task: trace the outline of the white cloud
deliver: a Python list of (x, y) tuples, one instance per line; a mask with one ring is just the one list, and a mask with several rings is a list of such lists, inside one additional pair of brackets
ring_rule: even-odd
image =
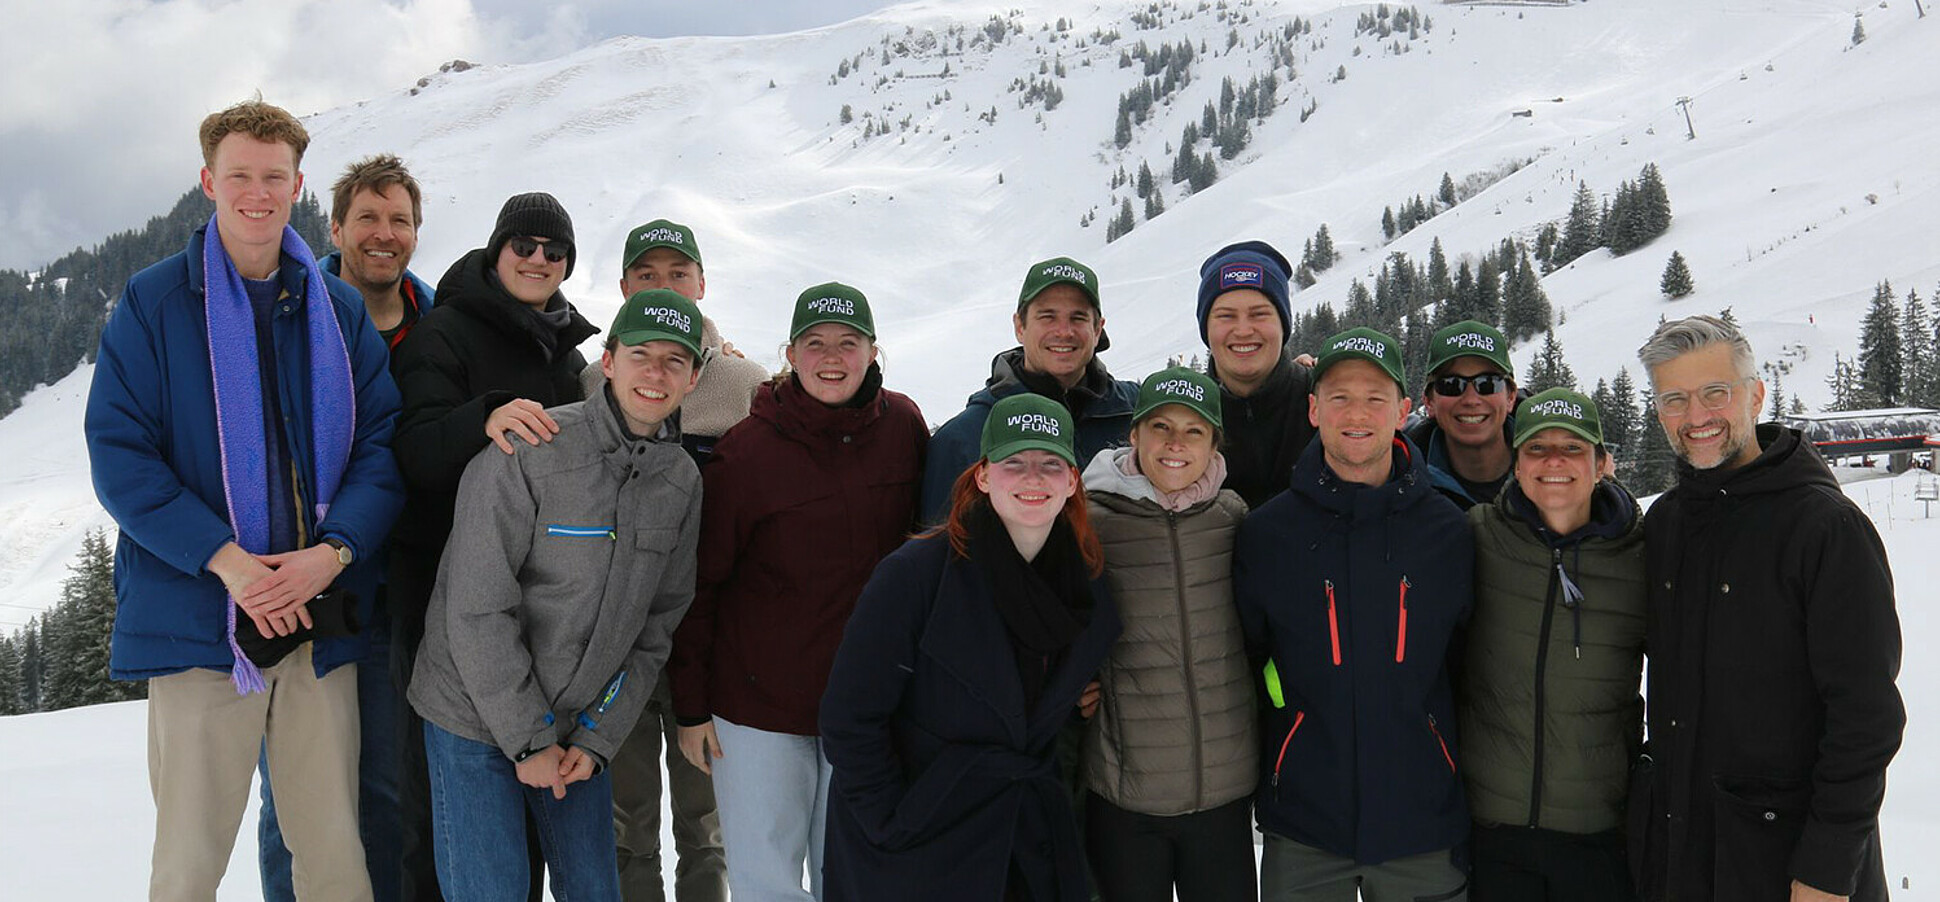
[[(200, 161), (194, 134), (203, 115), (257, 93), (301, 116), (402, 88), (454, 57), (496, 64), (550, 58), (618, 34), (745, 33), (794, 29), (833, 22), (885, 4), (858, 0), (816, 4), (758, 0), (703, 5), (605, 0), (544, 4), (503, 0), (225, 0), (0, 0), (0, 82), (8, 86), (0, 112), (0, 144), (7, 152), (0, 178), (0, 231), (12, 239), (0, 245), (0, 267), (32, 268), (157, 215), (194, 184)], [(329, 174), (309, 173), (313, 190), (328, 185)]]

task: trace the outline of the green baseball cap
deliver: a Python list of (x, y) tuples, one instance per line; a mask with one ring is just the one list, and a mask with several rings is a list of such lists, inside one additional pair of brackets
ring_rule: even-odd
[(619, 344), (632, 346), (658, 340), (672, 341), (689, 349), (698, 364), (701, 354), (702, 317), (698, 307), (690, 300), (670, 289), (651, 289), (635, 293), (623, 303), (612, 324), (610, 333)]
[(1553, 428), (1564, 429), (1600, 447), (1604, 442), (1599, 411), (1591, 399), (1578, 392), (1566, 388), (1558, 387), (1544, 391), (1524, 400), (1515, 410), (1515, 431), (1512, 446), (1519, 447), (1530, 438), (1543, 430)]
[(1136, 424), (1157, 408), (1171, 404), (1183, 405), (1195, 411), (1217, 429), (1223, 427), (1219, 389), (1207, 375), (1183, 366), (1168, 368), (1149, 375), (1140, 386), (1132, 421)]
[(1407, 391), (1401, 345), (1390, 336), (1369, 327), (1356, 327), (1337, 334), (1325, 341), (1312, 373), (1312, 385), (1317, 389), (1324, 373), (1334, 365), (1349, 360), (1362, 360), (1375, 364), (1400, 386), (1404, 397)]
[[(1019, 295), (1017, 311), (1020, 315), (1036, 297), (1052, 285), (1063, 283), (1074, 285), (1083, 291), (1096, 311), (1102, 316), (1098, 276), (1091, 268), (1068, 257), (1061, 256), (1038, 262), (1029, 269)], [(1101, 330), (1094, 353), (1103, 352), (1110, 347), (1109, 337)]]
[(852, 328), (873, 340), (876, 336), (872, 313), (866, 298), (859, 290), (839, 282), (829, 282), (806, 289), (798, 296), (791, 323), (789, 336), (791, 342), (812, 326), (823, 323), (836, 323)]
[(1043, 291), (1055, 284), (1066, 283), (1074, 285), (1084, 291), (1094, 307), (1101, 309), (1097, 275), (1091, 268), (1068, 257), (1055, 257), (1034, 264), (1027, 273), (1018, 300), (1018, 311), (1022, 310)]
[(657, 247), (667, 247), (677, 250), (698, 264), (703, 264), (695, 235), (689, 227), (664, 219), (657, 219), (635, 228), (629, 233), (625, 246), (622, 269), (629, 267), (647, 250)]
[(1054, 454), (1076, 467), (1075, 428), (1070, 414), (1061, 404), (1035, 393), (1023, 392), (1002, 398), (991, 409), (981, 433), (981, 458), (987, 461), (1000, 461), (1026, 450), (1038, 449)]
[(1513, 378), (1514, 371), (1509, 354), (1509, 343), (1502, 332), (1487, 324), (1471, 319), (1449, 325), (1436, 332), (1431, 339), (1428, 370), (1431, 375), (1450, 360), (1465, 356), (1479, 357), (1492, 363), (1503, 373)]

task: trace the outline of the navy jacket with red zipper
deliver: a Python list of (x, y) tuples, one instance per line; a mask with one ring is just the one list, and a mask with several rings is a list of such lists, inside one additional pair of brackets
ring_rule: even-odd
[(1250, 652), (1258, 661), (1273, 660), (1283, 703), (1270, 706), (1262, 727), (1261, 782), (1254, 802), (1260, 829), (1367, 865), (1454, 847), (1466, 839), (1469, 821), (1457, 765), (1453, 699), (1445, 661), (1452, 633), (1468, 616), (1472, 594), (1472, 537), (1461, 510), (1431, 487), (1419, 448), (1397, 435), (1390, 479), (1378, 487), (1344, 482), (1326, 465), (1321, 441), (1311, 443), (1294, 468), (1291, 487), (1257, 509), (1240, 525), (1234, 557), (1234, 590)]

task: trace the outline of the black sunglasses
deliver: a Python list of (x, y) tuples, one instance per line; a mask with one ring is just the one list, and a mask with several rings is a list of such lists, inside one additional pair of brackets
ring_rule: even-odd
[(1485, 396), (1508, 391), (1511, 384), (1510, 377), (1497, 373), (1486, 373), (1468, 376), (1449, 375), (1436, 378), (1429, 384), (1434, 393), (1446, 397), (1460, 397), (1468, 386), (1473, 385), (1478, 395)]
[(559, 263), (567, 258), (569, 251), (568, 246), (558, 242), (553, 242), (542, 244), (533, 238), (524, 236), (517, 236), (509, 239), (508, 243), (515, 256), (521, 259), (527, 258), (537, 249), (543, 249), (545, 259), (551, 263)]

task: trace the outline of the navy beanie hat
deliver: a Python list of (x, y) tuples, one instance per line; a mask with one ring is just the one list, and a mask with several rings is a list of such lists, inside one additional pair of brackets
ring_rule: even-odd
[(1284, 339), (1290, 336), (1291, 319), (1288, 282), (1293, 268), (1284, 255), (1265, 241), (1249, 240), (1228, 245), (1215, 252), (1201, 266), (1197, 310), (1199, 333), (1203, 343), (1207, 340), (1207, 320), (1212, 303), (1220, 295), (1230, 290), (1248, 288), (1260, 291), (1271, 301), (1280, 315)]

